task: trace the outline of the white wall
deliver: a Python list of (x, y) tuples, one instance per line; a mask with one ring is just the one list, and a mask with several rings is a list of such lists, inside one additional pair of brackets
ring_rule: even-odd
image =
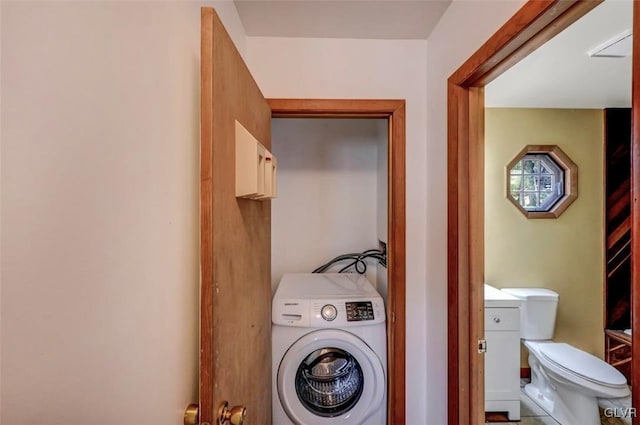
[(447, 321), (446, 223), (447, 219), (446, 203), (447, 159), (447, 78), (516, 12), (525, 0), (495, 1), (474, 1), (456, 0), (449, 7), (428, 40), (427, 59), (427, 91), (428, 95), (427, 120), (427, 147), (425, 168), (427, 181), (426, 200), (427, 221), (426, 238), (428, 242), (426, 256), (427, 279), (429, 288), (425, 305), (428, 341), (426, 357), (428, 386), (425, 398), (429, 418), (433, 418), (433, 425), (446, 424), (446, 393), (447, 377), (446, 358), (447, 330), (444, 325)]
[(286, 38), (247, 37), (247, 63), (266, 97), (332, 98), (406, 98), (407, 126), (407, 319), (408, 326), (407, 341), (407, 424), (420, 424), (439, 425), (426, 419), (425, 402), (427, 379), (424, 366), (426, 361), (426, 316), (424, 306), (428, 282), (425, 272), (426, 240), (424, 236), (426, 231), (424, 158), (426, 150), (426, 110), (427, 106), (426, 87), (426, 42), (418, 40), (406, 41)]
[[(285, 272), (310, 272), (338, 255), (378, 248), (377, 226), (378, 214), (378, 198), (384, 199), (381, 205), (386, 205), (386, 186), (378, 189), (378, 151), (380, 143), (386, 147), (387, 135), (387, 124), (386, 120), (340, 119), (273, 119), (272, 124), (272, 151), (278, 160), (278, 198), (272, 202), (272, 289), (276, 287)], [(376, 285), (376, 260), (367, 260), (367, 278)], [(331, 271), (337, 271), (349, 263), (342, 262)]]
[[(199, 243), (199, 94), (200, 4), (196, 2), (2, 2), (1, 221), (1, 302), (2, 364), (1, 423), (9, 425), (139, 424), (172, 425), (181, 423), (185, 405), (197, 399)], [(245, 35), (232, 2), (218, 3), (219, 13), (242, 50)]]

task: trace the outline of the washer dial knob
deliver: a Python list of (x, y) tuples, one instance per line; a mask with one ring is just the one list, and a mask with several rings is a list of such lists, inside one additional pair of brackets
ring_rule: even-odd
[(337, 316), (337, 310), (335, 306), (330, 304), (327, 304), (322, 307), (321, 311), (321, 315), (324, 320), (329, 321), (333, 321)]

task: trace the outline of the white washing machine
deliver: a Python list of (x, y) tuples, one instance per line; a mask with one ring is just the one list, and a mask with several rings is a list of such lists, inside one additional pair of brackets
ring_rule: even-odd
[(364, 276), (356, 274), (284, 274), (273, 298), (272, 320), (273, 388), (273, 425), (336, 425), (340, 424), (359, 425), (386, 425), (386, 385), (387, 357), (385, 315), (383, 300), (372, 285)]

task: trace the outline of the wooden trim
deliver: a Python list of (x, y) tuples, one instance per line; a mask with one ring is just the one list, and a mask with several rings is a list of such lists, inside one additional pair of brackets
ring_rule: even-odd
[[(632, 112), (631, 171), (631, 238), (632, 242), (631, 249), (631, 299), (632, 311), (631, 315), (632, 329), (637, 329), (632, 335), (632, 351), (631, 384), (632, 388), (640, 389), (640, 313), (640, 309), (636, 306), (640, 306), (640, 179), (640, 79), (640, 37), (633, 37), (632, 77)], [(640, 6), (634, 1), (633, 14), (633, 30), (636, 34), (640, 34)], [(632, 391), (632, 406), (640, 406), (640, 391)], [(633, 417), (632, 424), (640, 423), (637, 417)]]
[(405, 148), (406, 144), (405, 107), (405, 100), (367, 100), (297, 99), (268, 99), (274, 118), (343, 118), (347, 117), (368, 118), (385, 118), (389, 119), (388, 198), (388, 300), (387, 304), (388, 382), (388, 425), (404, 425), (406, 420), (405, 412), (406, 330), (406, 194), (405, 189), (406, 175)]
[[(200, 337), (200, 347), (204, 344), (213, 344), (214, 338), (213, 332), (214, 328), (213, 308), (214, 304), (213, 265), (208, 259), (213, 258), (213, 204), (212, 200), (213, 152), (211, 143), (201, 143), (200, 150), (200, 271), (201, 278), (200, 287), (200, 329), (212, 330), (206, 338)], [(200, 140), (212, 140), (214, 123), (213, 98), (213, 49), (214, 13), (210, 8), (201, 8), (201, 59)], [(214, 351), (199, 349), (199, 368), (200, 372), (199, 387), (199, 408), (201, 420), (210, 421), (214, 407), (214, 394), (213, 389), (214, 383)]]
[(450, 76), (450, 81), (455, 84), (467, 87), (476, 86), (484, 86), (521, 60), (599, 4), (604, 0), (589, 0), (585, 1), (577, 0), (530, 0), (511, 18), (460, 67)]
[(388, 235), (389, 243), (388, 262), (389, 266), (388, 273), (388, 301), (391, 320), (387, 327), (389, 332), (388, 341), (389, 345), (388, 374), (389, 378), (388, 393), (388, 424), (406, 424), (405, 411), (406, 335), (406, 235), (406, 188), (405, 117), (405, 106), (403, 100), (401, 105), (391, 113), (389, 124), (389, 160), (388, 183), (389, 190), (388, 221)]
[(359, 117), (366, 118), (388, 118), (394, 114), (401, 107), (404, 111), (405, 100), (338, 99), (268, 99), (269, 103), (272, 108), (272, 117), (277, 118), (285, 118), (289, 117), (296, 118), (306, 117), (345, 118)]
[[(573, 0), (530, 0), (449, 78), (448, 93), (448, 274), (448, 425), (482, 425), (484, 418), (484, 402), (483, 357), (477, 354), (476, 344), (483, 334), (483, 301), (480, 295), (484, 279), (484, 221), (483, 176), (484, 150), (483, 128), (484, 104), (482, 87), (598, 5), (600, 0), (587, 1)], [(640, 171), (636, 177), (640, 179)]]
[(469, 359), (470, 351), (469, 342), (471, 333), (468, 328), (469, 319), (468, 298), (468, 267), (460, 267), (469, 262), (467, 257), (468, 235), (468, 203), (465, 196), (468, 191), (469, 178), (466, 172), (468, 168), (468, 137), (465, 133), (469, 98), (462, 87), (449, 83), (448, 88), (448, 239), (448, 354), (448, 412), (449, 424), (462, 424), (469, 423), (469, 385), (472, 379), (469, 374)]
[(479, 353), (477, 349), (478, 339), (484, 339), (484, 265), (485, 261), (484, 254), (484, 131), (485, 116), (484, 111), (484, 87), (470, 88), (468, 92), (469, 102), (468, 119), (469, 127), (468, 131), (469, 155), (469, 224), (468, 254), (469, 262), (469, 325), (470, 337), (469, 346), (471, 350), (469, 360), (469, 366), (470, 374), (473, 378), (470, 384), (470, 394), (471, 406), (481, 407), (470, 410), (471, 424), (482, 424), (484, 420), (485, 389), (484, 370), (484, 355)]
[(483, 282), (484, 278), (484, 179), (472, 179), (470, 175), (484, 175), (484, 89), (468, 89), (449, 83), (449, 117), (456, 117), (448, 121), (449, 144), (448, 197), (449, 218), (448, 223), (448, 234), (458, 236), (448, 238), (448, 277), (449, 291), (448, 298), (449, 340), (448, 344), (449, 378), (448, 394), (449, 424), (484, 424), (484, 357), (477, 350), (478, 341), (484, 334)]

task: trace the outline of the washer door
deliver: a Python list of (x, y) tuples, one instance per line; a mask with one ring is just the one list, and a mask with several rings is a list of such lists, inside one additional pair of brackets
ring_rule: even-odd
[(293, 422), (300, 425), (346, 424), (357, 425), (364, 423), (368, 416), (380, 409), (386, 387), (386, 382), (383, 365), (378, 357), (364, 341), (349, 332), (333, 329), (323, 329), (307, 334), (295, 342), (284, 355), (278, 370), (277, 381), (278, 393), (282, 407)]

